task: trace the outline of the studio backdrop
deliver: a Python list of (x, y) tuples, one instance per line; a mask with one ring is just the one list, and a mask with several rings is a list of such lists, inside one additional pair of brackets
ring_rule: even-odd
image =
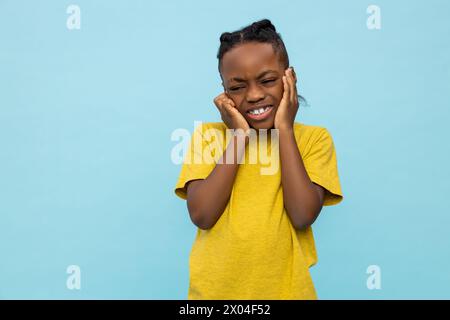
[(424, 1), (180, 1), (87, 1), (34, 1), (0, 0), (0, 299), (186, 299), (189, 282), (188, 258), (196, 232), (185, 203), (173, 193), (181, 166), (172, 155), (178, 142), (172, 133), (183, 128), (192, 134), (196, 121), (215, 122), (222, 121), (212, 99), (223, 90), (216, 59), (220, 33), (235, 30), (261, 19), (270, 19), (281, 34), (298, 77), (297, 89), (309, 104), (300, 107), (295, 121), (327, 128), (333, 137), (344, 199), (338, 206), (325, 207), (313, 225), (319, 263), (310, 269), (319, 299), (450, 299), (450, 214), (448, 202), (450, 171), (450, 19), (450, 2), (442, 0)]

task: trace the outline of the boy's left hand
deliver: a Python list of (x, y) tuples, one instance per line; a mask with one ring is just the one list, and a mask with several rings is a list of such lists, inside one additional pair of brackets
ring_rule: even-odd
[(285, 75), (282, 80), (283, 82), (284, 90), (282, 99), (277, 109), (274, 121), (274, 127), (281, 130), (288, 129), (292, 129), (295, 119), (296, 114), (299, 106), (296, 85), (297, 80), (293, 66), (285, 70)]

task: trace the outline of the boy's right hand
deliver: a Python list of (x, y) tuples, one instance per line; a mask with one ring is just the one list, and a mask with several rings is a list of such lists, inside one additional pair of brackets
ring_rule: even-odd
[(228, 95), (224, 92), (214, 98), (214, 102), (219, 111), (220, 111), (222, 120), (226, 124), (229, 129), (241, 129), (245, 132), (248, 132), (249, 128), (249, 124), (244, 117), (238, 110), (235, 105), (232, 99), (228, 97)]

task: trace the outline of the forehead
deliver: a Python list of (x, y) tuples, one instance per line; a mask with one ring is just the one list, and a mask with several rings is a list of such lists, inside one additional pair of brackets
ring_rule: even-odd
[(263, 43), (251, 42), (249, 43), (241, 44), (232, 49), (225, 54), (222, 59), (222, 66), (221, 71), (225, 79), (238, 75), (243, 76), (250, 76), (264, 69), (274, 69), (276, 70), (280, 68), (280, 63), (278, 55), (274, 50), (270, 43)]

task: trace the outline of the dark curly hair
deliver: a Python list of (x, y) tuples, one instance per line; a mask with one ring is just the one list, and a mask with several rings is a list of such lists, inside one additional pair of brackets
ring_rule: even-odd
[(220, 73), (221, 62), (225, 53), (240, 44), (250, 42), (271, 43), (275, 53), (279, 53), (281, 59), (285, 66), (285, 70), (289, 65), (289, 60), (286, 48), (280, 34), (276, 32), (275, 26), (267, 19), (263, 19), (241, 29), (233, 32), (225, 32), (220, 35), (220, 46), (217, 55), (219, 62), (219, 71)]
[[(289, 59), (287, 51), (281, 36), (276, 30), (276, 29), (269, 19), (264, 19), (253, 23), (239, 30), (232, 32), (225, 32), (220, 35), (220, 46), (217, 54), (218, 62), (218, 70), (221, 75), (221, 64), (224, 54), (236, 46), (244, 43), (253, 42), (268, 43), (272, 45), (274, 52), (279, 54), (280, 60), (284, 64), (285, 69), (289, 67)], [(303, 102), (307, 105), (306, 100), (300, 95), (298, 95), (299, 103)]]

